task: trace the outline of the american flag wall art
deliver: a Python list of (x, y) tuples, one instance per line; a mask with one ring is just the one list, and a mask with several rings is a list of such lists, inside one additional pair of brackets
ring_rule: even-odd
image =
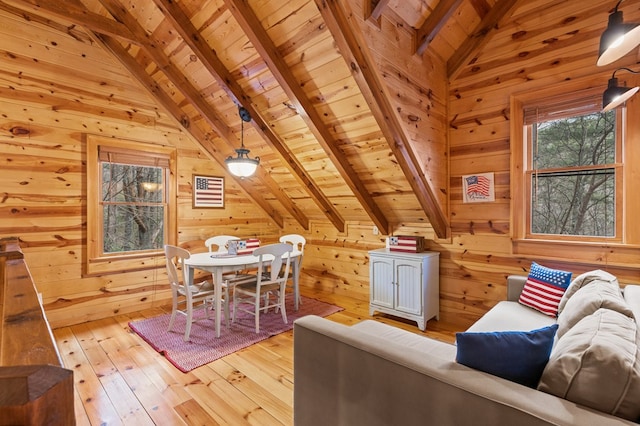
[(465, 203), (474, 202), (486, 202), (495, 201), (494, 184), (494, 173), (480, 173), (482, 174), (467, 175), (462, 177), (463, 185), (463, 199)]
[(193, 207), (221, 208), (224, 207), (224, 178), (220, 177), (206, 176), (198, 176), (194, 175), (193, 192)]

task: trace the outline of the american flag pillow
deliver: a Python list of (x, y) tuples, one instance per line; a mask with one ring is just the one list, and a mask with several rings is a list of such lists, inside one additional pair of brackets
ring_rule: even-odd
[(520, 303), (535, 309), (549, 316), (556, 317), (558, 313), (558, 306), (563, 295), (571, 281), (572, 273), (548, 268), (532, 262), (529, 274), (522, 292), (519, 299)]

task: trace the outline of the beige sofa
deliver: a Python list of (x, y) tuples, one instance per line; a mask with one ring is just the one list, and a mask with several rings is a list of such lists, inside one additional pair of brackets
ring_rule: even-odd
[[(456, 363), (456, 346), (370, 320), (347, 326), (320, 317), (308, 316), (294, 322), (294, 421), (296, 425), (538, 425), (638, 425), (631, 421), (528, 387)], [(499, 303), (468, 330), (477, 332), (501, 330), (530, 330), (552, 324), (555, 320), (517, 302), (526, 277), (511, 276), (508, 281), (508, 300)], [(569, 364), (556, 351), (563, 339), (557, 336), (551, 356), (554, 369), (560, 364), (563, 374), (573, 375), (568, 381), (580, 382), (580, 375), (571, 369), (571, 355)], [(623, 294), (636, 317), (640, 319), (640, 285)], [(583, 309), (601, 312), (603, 305), (617, 304), (606, 297), (598, 296)], [(564, 323), (558, 326), (570, 342), (571, 334)], [(625, 403), (640, 404), (632, 392)], [(546, 369), (541, 381), (558, 376), (557, 371), (551, 371), (545, 379)], [(574, 389), (567, 387), (567, 397), (575, 400)], [(638, 382), (628, 379), (627, 388), (634, 388)], [(637, 375), (638, 362), (629, 362)], [(603, 392), (610, 395), (611, 391), (604, 383)], [(626, 356), (638, 360), (637, 353)], [(569, 305), (563, 298), (561, 307)], [(614, 368), (609, 375), (618, 376)], [(584, 300), (577, 304), (585, 307)]]

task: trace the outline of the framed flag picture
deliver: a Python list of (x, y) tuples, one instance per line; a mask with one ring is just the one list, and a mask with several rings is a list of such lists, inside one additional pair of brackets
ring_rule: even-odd
[(207, 176), (193, 175), (193, 208), (224, 208), (224, 178), (222, 177)]
[(495, 201), (494, 178), (494, 173), (479, 173), (481, 174), (467, 175), (462, 177), (463, 189), (463, 203), (486, 202), (491, 202)]

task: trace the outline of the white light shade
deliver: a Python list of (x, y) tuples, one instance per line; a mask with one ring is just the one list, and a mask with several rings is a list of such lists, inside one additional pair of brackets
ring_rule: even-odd
[(599, 52), (599, 56), (596, 65), (601, 66), (609, 64), (619, 59), (628, 53), (640, 44), (640, 25), (632, 23), (624, 24), (621, 11), (617, 11), (609, 15), (609, 22), (607, 28), (601, 36)]
[(258, 161), (251, 159), (242, 159), (232, 158), (226, 160), (227, 167), (232, 174), (239, 177), (248, 177), (254, 174), (256, 170), (258, 165)]
[(244, 177), (248, 177), (254, 174), (260, 161), (259, 157), (252, 159), (248, 157), (250, 151), (244, 148), (240, 148), (235, 150), (237, 154), (237, 157), (229, 157), (225, 160), (228, 170), (234, 175), (242, 178)]

